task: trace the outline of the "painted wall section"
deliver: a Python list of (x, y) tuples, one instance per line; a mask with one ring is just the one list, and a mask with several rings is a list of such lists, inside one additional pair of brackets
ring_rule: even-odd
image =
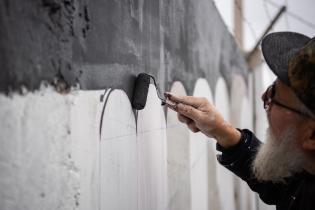
[[(78, 90), (71, 92), (70, 97), (71, 102), (68, 107), (71, 121), (70, 122), (69, 127), (71, 131), (70, 135), (71, 141), (71, 152), (70, 157), (72, 157), (75, 165), (79, 170), (77, 175), (79, 180), (79, 193), (77, 197), (77, 209), (100, 209), (101, 205), (101, 198), (100, 194), (101, 188), (100, 182), (101, 178), (100, 173), (101, 172), (100, 165), (100, 151), (101, 147), (100, 142), (100, 132), (99, 132), (103, 106), (104, 102), (100, 102), (100, 98), (106, 91), (82, 91)], [(34, 127), (38, 126), (35, 121), (31, 124)], [(109, 91), (107, 91), (104, 98), (108, 96)], [(54, 129), (53, 125), (50, 129)], [(24, 176), (28, 176), (28, 174), (24, 174)], [(36, 145), (32, 146), (36, 148)], [(63, 197), (63, 194), (59, 195)]]
[(77, 209), (79, 205), (80, 193), (80, 184), (79, 169), (75, 163), (72, 153), (71, 128), (70, 124), (71, 118), (70, 114), (72, 99), (72, 95), (64, 96), (57, 93), (51, 88), (44, 88), (34, 93), (29, 93), (23, 96), (15, 94), (10, 97), (1, 96), (0, 101), (1, 107), (0, 111), (1, 121), (0, 174), (0, 197), (1, 209), (7, 210), (20, 209)]
[(139, 168), (138, 159), (139, 148), (137, 148), (136, 122), (131, 105), (126, 94), (120, 90), (114, 90), (105, 98), (104, 113), (102, 119), (99, 153), (99, 157), (97, 162), (99, 162), (99, 172), (100, 180), (99, 184), (100, 208), (101, 210), (110, 209), (114, 210), (127, 209), (134, 210), (138, 209), (138, 166)]
[(166, 123), (164, 113), (160, 100), (157, 95), (156, 88), (152, 85), (150, 85), (149, 90), (146, 107), (142, 110), (138, 112), (138, 118), (137, 125), (138, 133), (137, 137), (138, 145), (139, 177), (138, 175), (139, 183), (139, 193), (138, 204), (140, 210), (144, 210), (148, 209), (157, 210), (167, 209), (167, 168)]
[[(0, 124), (3, 131), (1, 135), (0, 180), (1, 194), (0, 200), (2, 209), (92, 209), (178, 209), (182, 206), (186, 209), (225, 209), (229, 206), (234, 205), (231, 174), (227, 171), (220, 171), (214, 156), (214, 141), (201, 134), (193, 134), (177, 121), (175, 113), (169, 110), (166, 122), (163, 108), (157, 96), (155, 87), (151, 84), (146, 108), (135, 115), (125, 91), (119, 90), (87, 91), (75, 90), (66, 95), (59, 94), (51, 87), (43, 87), (40, 91), (23, 93), (24, 95), (14, 94), (10, 97), (0, 96), (1, 111), (0, 115), (2, 120)], [(199, 79), (195, 86), (194, 95), (205, 97), (212, 102), (212, 94), (206, 79)], [(242, 198), (240, 204), (252, 210), (253, 196), (242, 186), (241, 194), (238, 198)], [(218, 84), (216, 95), (227, 101), (226, 89), (223, 79)], [(172, 88), (173, 92), (185, 94), (185, 88), (177, 82)], [(247, 124), (247, 117), (243, 111), (241, 122)], [(246, 99), (243, 106), (247, 109)], [(219, 101), (216, 96), (217, 103), (224, 103)], [(221, 111), (227, 113), (227, 109)]]
[[(181, 209), (184, 210), (191, 210), (191, 192), (190, 169), (190, 151), (189, 132), (186, 126), (177, 119), (177, 113), (167, 108), (167, 160), (168, 188), (169, 200), (168, 209), (173, 210)], [(183, 96), (186, 95), (186, 90), (181, 82), (175, 81), (172, 86), (171, 91), (172, 93)]]
[[(192, 209), (220, 209), (219, 207), (218, 196), (216, 172), (216, 165), (214, 155), (214, 143), (213, 139), (209, 138), (201, 133), (194, 133), (190, 132), (191, 161), (191, 165), (192, 169), (191, 171), (192, 199)], [(193, 95), (197, 97), (204, 97), (213, 104), (213, 99), (211, 90), (208, 83), (205, 79), (198, 79), (196, 82)]]
[[(235, 209), (235, 198), (234, 193), (235, 195), (234, 182), (234, 178), (231, 172), (227, 171), (225, 167), (221, 165), (217, 162), (217, 174), (219, 189), (219, 197), (221, 208), (224, 210)], [(225, 119), (229, 121), (230, 115), (230, 108), (229, 103), (230, 105), (227, 87), (225, 81), (221, 77), (217, 82), (216, 88), (215, 91), (215, 105), (220, 112), (224, 118)]]

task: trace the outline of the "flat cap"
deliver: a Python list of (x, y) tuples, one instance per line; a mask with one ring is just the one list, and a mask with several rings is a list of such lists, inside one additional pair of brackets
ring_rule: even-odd
[(277, 32), (266, 35), (262, 41), (262, 53), (269, 67), (280, 80), (291, 88), (299, 98), (314, 115), (315, 113), (315, 37), (311, 39), (305, 35), (293, 32)]

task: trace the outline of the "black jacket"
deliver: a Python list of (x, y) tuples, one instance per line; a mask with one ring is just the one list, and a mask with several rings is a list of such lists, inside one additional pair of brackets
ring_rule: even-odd
[(232, 148), (224, 150), (217, 144), (217, 150), (221, 151), (223, 154), (218, 156), (218, 161), (223, 165), (245, 181), (253, 191), (257, 192), (262, 200), (266, 203), (272, 205), (276, 205), (276, 210), (315, 210), (315, 176), (305, 172), (296, 175), (286, 180), (286, 184), (275, 184), (271, 182), (260, 182), (255, 179), (251, 169), (252, 162), (255, 157), (258, 148), (261, 143), (254, 135), (251, 131), (244, 129), (242, 132), (242, 137), (240, 143)]

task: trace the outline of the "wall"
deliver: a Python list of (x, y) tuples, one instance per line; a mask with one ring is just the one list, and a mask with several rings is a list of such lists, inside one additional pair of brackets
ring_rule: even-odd
[[(130, 104), (136, 75), (141, 72), (153, 74), (157, 79), (161, 91), (170, 90), (177, 94), (203, 96), (219, 106), (227, 119), (238, 119), (237, 114), (243, 105), (230, 96), (235, 75), (241, 77), (243, 89), (233, 88), (233, 94), (247, 95), (247, 70), (242, 54), (237, 48), (233, 38), (228, 32), (212, 1), (204, 0), (175, 1), (155, 0), (109, 0), (105, 1), (71, 0), (4, 1), (0, 1), (0, 63), (2, 67), (0, 74), (0, 129), (0, 196), (1, 210), (14, 209), (218, 209), (241, 209), (239, 192), (234, 188), (236, 182), (232, 175), (219, 166), (215, 159), (214, 141), (200, 134), (193, 134), (178, 122), (173, 112), (161, 106), (154, 87), (150, 86), (146, 108), (140, 111), (133, 110)], [(241, 195), (253, 203), (252, 193), (248, 195), (245, 187)], [(228, 177), (228, 182), (223, 182), (222, 177)]]

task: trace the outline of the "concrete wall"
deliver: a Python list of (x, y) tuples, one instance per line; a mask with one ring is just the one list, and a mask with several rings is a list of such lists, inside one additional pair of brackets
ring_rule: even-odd
[[(130, 104), (136, 75), (141, 72), (153, 74), (157, 79), (161, 91), (170, 90), (176, 93), (206, 97), (221, 108), (227, 119), (235, 122), (245, 115), (237, 114), (245, 104), (238, 102), (239, 98), (230, 97), (231, 92), (244, 98), (248, 95), (246, 66), (242, 55), (237, 48), (233, 38), (228, 32), (212, 1), (206, 0), (173, 1), (159, 0), (95, 0), (34, 0), (30, 1), (4, 0), (0, 2), (0, 66), (0, 117), (0, 210), (35, 209), (144, 209), (244, 209), (240, 198), (251, 206), (254, 198), (245, 188), (240, 192), (235, 189), (235, 178), (215, 162), (214, 141), (199, 134), (193, 134), (178, 122), (173, 112), (161, 107), (154, 86), (150, 86), (146, 108), (138, 112), (132, 109)], [(242, 78), (242, 89), (232, 88), (235, 76)], [(225, 177), (229, 180), (224, 182), (221, 177)]]

